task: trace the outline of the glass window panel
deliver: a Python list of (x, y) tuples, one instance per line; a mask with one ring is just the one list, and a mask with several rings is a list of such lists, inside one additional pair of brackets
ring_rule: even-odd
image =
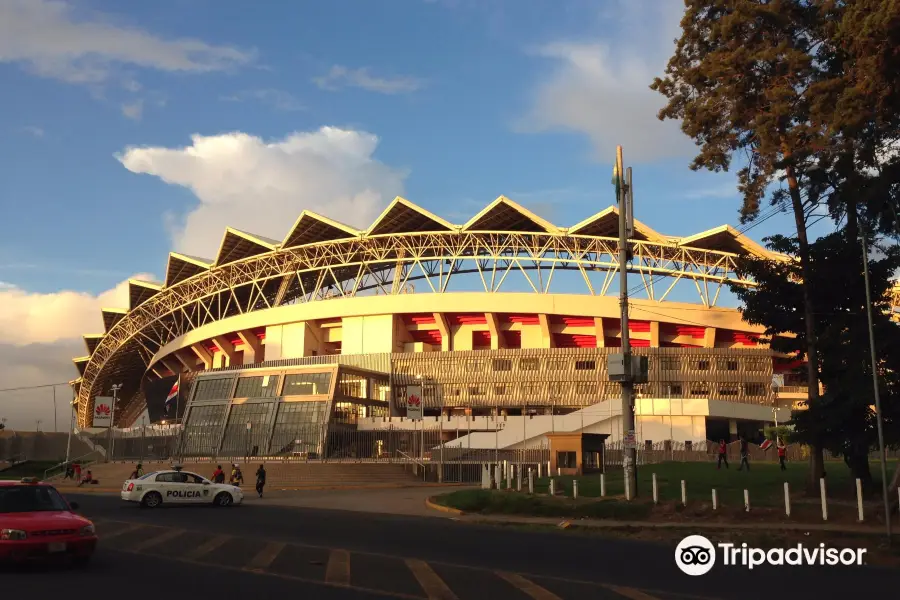
[(217, 452), (228, 406), (224, 404), (219, 405), (193, 406), (188, 413), (183, 434), (183, 453), (188, 456), (205, 455), (210, 455)]
[(364, 376), (341, 372), (339, 378), (339, 389), (338, 393), (344, 396), (363, 399), (367, 398), (368, 378)]
[[(268, 442), (275, 410), (275, 402), (251, 403), (233, 405), (229, 416), (221, 451), (223, 456), (255, 456), (265, 452)], [(252, 424), (250, 429), (246, 428), (248, 423)]]
[(234, 381), (233, 377), (223, 377), (219, 378), (209, 378), (199, 379), (196, 384), (196, 391), (194, 397), (194, 401), (201, 401), (223, 399), (229, 399), (231, 396), (231, 389)]
[(331, 372), (317, 373), (296, 373), (285, 375), (284, 386), (282, 396), (328, 395), (331, 382)]
[(279, 376), (275, 375), (242, 377), (238, 381), (235, 393), (235, 398), (270, 398), (275, 396), (278, 386)]
[(280, 404), (270, 446), (270, 453), (274, 455), (313, 454), (321, 455), (322, 437), (325, 413), (325, 402), (286, 402)]

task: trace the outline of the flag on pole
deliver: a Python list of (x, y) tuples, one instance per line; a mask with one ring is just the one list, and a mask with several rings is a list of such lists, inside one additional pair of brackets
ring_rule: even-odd
[[(171, 408), (176, 404), (178, 396), (179, 390), (179, 382), (177, 379), (166, 398), (164, 406), (166, 415), (169, 415)], [(175, 416), (177, 417), (177, 413)]]
[(618, 165), (614, 163), (611, 183), (615, 186), (616, 202), (619, 203), (620, 201), (620, 195), (622, 184), (622, 179), (618, 169)]
[(761, 449), (765, 451), (766, 450), (770, 447), (772, 446), (772, 441), (768, 439), (765, 439), (760, 446)]

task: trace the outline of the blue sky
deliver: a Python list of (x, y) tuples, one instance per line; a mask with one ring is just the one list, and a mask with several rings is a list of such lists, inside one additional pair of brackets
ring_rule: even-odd
[[(359, 0), (257, 3), (164, 0), (150, 4), (81, 0), (54, 11), (59, 23), (43, 23), (46, 36), (69, 24), (70, 45), (84, 44), (77, 29), (100, 23), (110, 38), (111, 55), (59, 60), (48, 70), (30, 58), (0, 61), (0, 159), (6, 167), (0, 186), (0, 202), (7, 217), (0, 225), (0, 280), (42, 294), (65, 288), (100, 293), (134, 272), (159, 274), (173, 243), (171, 226), (198, 204), (190, 190), (126, 169), (114, 156), (130, 146), (180, 148), (191, 144), (190, 136), (243, 132), (269, 142), (329, 125), (378, 136), (373, 159), (403, 173), (402, 195), (459, 222), (502, 193), (565, 226), (611, 204), (609, 174), (615, 143), (621, 143), (635, 172), (638, 217), (667, 234), (687, 234), (737, 219), (733, 177), (689, 172), (690, 143), (645, 110), (642, 136), (666, 129), (659, 146), (681, 141), (681, 152), (633, 153), (626, 134), (599, 140), (591, 131), (605, 128), (577, 115), (578, 107), (560, 107), (553, 93), (582, 93), (589, 107), (593, 85), (568, 57), (596, 47), (623, 48), (608, 61), (641, 68), (621, 67), (623, 95), (643, 93), (643, 105), (661, 102), (645, 87), (668, 53), (660, 41), (676, 35), (678, 0), (645, 4), (650, 8), (670, 5), (635, 28), (634, 10), (619, 2)], [(140, 47), (139, 35), (165, 46), (187, 38), (235, 57), (202, 58), (198, 70), (178, 72)], [(612, 123), (632, 107), (609, 99), (596, 105)], [(19, 1), (37, 17), (48, 15), (53, 2)], [(105, 71), (94, 82), (71, 81), (96, 65)], [(615, 82), (600, 80), (595, 88), (615, 92)], [(323, 82), (333, 70), (351, 73)], [(276, 222), (265, 233), (284, 233)], [(570, 117), (545, 114), (569, 110)], [(371, 79), (355, 81), (360, 72)]]
[[(501, 193), (560, 225), (571, 225), (613, 203), (610, 175), (616, 144), (624, 145), (626, 164), (634, 166), (636, 217), (664, 234), (685, 235), (737, 220), (738, 202), (734, 174), (694, 173), (687, 168), (695, 148), (674, 123), (661, 123), (654, 117), (663, 100), (647, 86), (661, 72), (678, 31), (682, 0), (358, 0), (242, 2), (231, 0), (159, 0), (141, 3), (106, 0), (6, 0), (0, 4), (0, 276), (0, 381), (18, 385), (64, 381), (74, 374), (68, 358), (84, 352), (79, 335), (100, 329), (99, 306), (123, 305), (124, 280), (137, 273), (161, 278), (170, 249), (213, 257), (226, 224), (279, 239), (304, 207), (364, 228), (397, 193), (455, 222), (463, 222)], [(749, 232), (754, 239), (793, 227), (786, 214), (766, 221)]]

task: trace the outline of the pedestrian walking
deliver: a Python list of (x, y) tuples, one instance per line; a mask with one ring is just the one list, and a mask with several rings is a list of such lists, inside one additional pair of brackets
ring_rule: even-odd
[(263, 464), (260, 464), (259, 468), (256, 473), (256, 490), (260, 498), (264, 497), (263, 496), (263, 492), (266, 482), (266, 471)]
[(749, 445), (747, 440), (744, 436), (740, 436), (740, 460), (739, 471), (743, 470), (744, 466), (746, 466), (748, 472), (750, 470), (749, 459)]
[(224, 483), (225, 479), (225, 475), (221, 465), (217, 465), (217, 467), (214, 472), (212, 476), (213, 482), (219, 484)]
[(786, 447), (782, 439), (779, 437), (778, 442), (777, 449), (781, 471), (785, 471), (786, 469), (785, 461), (786, 457)]
[(724, 439), (720, 439), (719, 444), (719, 449), (717, 465), (717, 470), (720, 469), (722, 464), (724, 463), (727, 470), (729, 466), (727, 459), (727, 445)]
[(244, 479), (240, 468), (238, 464), (234, 464), (232, 470), (230, 483), (233, 485), (238, 486), (242, 485), (244, 483)]

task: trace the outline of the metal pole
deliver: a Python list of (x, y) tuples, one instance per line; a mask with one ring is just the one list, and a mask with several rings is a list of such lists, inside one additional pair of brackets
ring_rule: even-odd
[(57, 412), (56, 389), (56, 385), (52, 386), (53, 395), (54, 417), (54, 432), (58, 432), (58, 416)]
[(113, 443), (113, 432), (116, 403), (117, 401), (117, 392), (119, 388), (119, 385), (113, 385), (111, 389), (113, 396), (110, 418), (110, 425), (108, 429), (107, 452), (106, 461), (109, 463), (112, 457)]
[(71, 441), (74, 428), (75, 424), (75, 399), (74, 386), (73, 389), (73, 398), (70, 402), (70, 412), (71, 412), (69, 428), (67, 439), (66, 459), (66, 463), (68, 463), (70, 459), (71, 447)]
[[(628, 257), (627, 206), (627, 194), (631, 184), (631, 172), (629, 168), (627, 179), (622, 186), (617, 184), (619, 221), (619, 259), (621, 330), (622, 350), (626, 366), (630, 368), (630, 351), (628, 307), (627, 261)], [(629, 371), (621, 384), (624, 434), (627, 436), (634, 432), (635, 426), (633, 387)], [(631, 500), (633, 490), (636, 490), (636, 476), (635, 472), (636, 454), (636, 448), (625, 448), (623, 454), (623, 467), (627, 493), (626, 500)], [(621, 183), (623, 173), (623, 155), (621, 146), (617, 146), (616, 167), (616, 176)]]
[(888, 495), (888, 485), (886, 466), (886, 459), (883, 430), (883, 422), (878, 381), (877, 359), (874, 334), (871, 293), (870, 289), (867, 246), (866, 236), (863, 231), (861, 240), (863, 263), (864, 279), (866, 296), (867, 314), (871, 361), (877, 428), (881, 466), (882, 485), (886, 532), (889, 544), (892, 538), (890, 507)]

